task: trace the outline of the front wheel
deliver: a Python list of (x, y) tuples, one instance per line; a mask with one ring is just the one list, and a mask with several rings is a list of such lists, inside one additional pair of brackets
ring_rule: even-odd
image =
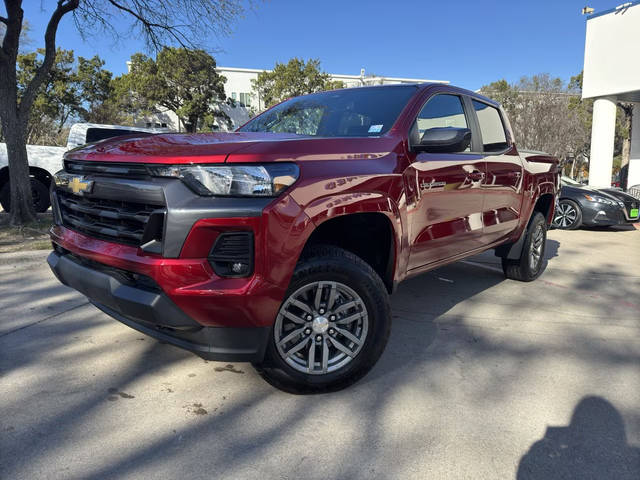
[(536, 212), (530, 221), (526, 231), (524, 232), (525, 238), (520, 258), (514, 259), (502, 258), (502, 268), (504, 273), (507, 278), (528, 282), (537, 278), (543, 272), (545, 263), (544, 260), (547, 232), (547, 226), (545, 217), (540, 212)]
[(303, 257), (296, 268), (287, 293), (276, 318), (264, 362), (256, 367), (259, 373), (270, 383), (278, 388), (291, 393), (316, 393), (340, 390), (354, 383), (370, 370), (383, 352), (390, 332), (391, 318), (387, 291), (381, 279), (369, 265), (357, 256), (340, 248), (329, 246), (318, 246), (311, 249)]
[(563, 199), (559, 203), (555, 213), (554, 214), (553, 224), (554, 228), (572, 230), (578, 228), (582, 223), (582, 213), (579, 205), (571, 200)]

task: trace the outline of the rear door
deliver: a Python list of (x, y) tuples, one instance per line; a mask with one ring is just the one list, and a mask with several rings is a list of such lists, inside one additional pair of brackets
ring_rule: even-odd
[(510, 138), (502, 112), (494, 106), (477, 99), (470, 99), (478, 125), (481, 142), (481, 148), (486, 164), (486, 178), (482, 186), (485, 193), (482, 217), (484, 226), (484, 235), (483, 242), (487, 244), (494, 242), (506, 237), (517, 228), (521, 214), (523, 181), (523, 165), (521, 159)]
[(426, 129), (437, 127), (460, 127), (472, 129), (472, 146), (463, 152), (444, 153), (409, 152), (410, 165), (404, 172), (405, 191), (407, 195), (408, 229), (410, 246), (409, 269), (419, 268), (469, 251), (479, 246), (482, 235), (482, 217), (483, 191), (481, 185), (485, 176), (485, 163), (483, 154), (472, 152), (481, 146), (477, 139), (469, 104), (462, 95), (451, 93), (436, 93), (426, 101), (414, 122), (409, 135), (409, 144), (417, 144)]

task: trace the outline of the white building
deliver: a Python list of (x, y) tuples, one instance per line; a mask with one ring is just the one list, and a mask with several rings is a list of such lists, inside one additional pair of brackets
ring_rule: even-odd
[[(259, 73), (269, 70), (228, 67), (217, 67), (218, 73), (226, 77), (225, 90), (226, 96), (234, 100), (236, 104), (235, 109), (224, 105), (223, 109), (232, 120), (234, 129), (249, 120), (251, 114), (259, 112), (265, 109), (264, 103), (253, 89), (251, 81), (257, 79)], [(332, 81), (342, 81), (346, 88), (372, 85), (433, 82), (440, 83), (449, 83), (448, 81), (412, 78), (388, 77), (372, 75), (365, 75), (365, 70), (361, 69), (360, 75), (329, 74)], [(150, 117), (141, 118), (136, 122), (136, 126), (149, 127), (166, 127), (176, 131), (184, 130), (175, 113), (167, 109)]]
[(631, 135), (631, 149), (627, 183), (624, 187), (640, 184), (640, 63), (637, 58), (640, 51), (640, 0), (623, 4), (613, 9), (592, 15), (587, 20), (582, 97), (594, 99), (589, 176), (589, 185), (600, 187), (611, 185), (617, 102), (634, 102)]

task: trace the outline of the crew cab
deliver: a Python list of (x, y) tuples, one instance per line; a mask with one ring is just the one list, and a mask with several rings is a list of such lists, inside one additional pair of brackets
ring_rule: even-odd
[(266, 380), (285, 391), (302, 393), (338, 390), (358, 380), (376, 363), (386, 345), (391, 326), (389, 296), (404, 279), (493, 248), (508, 278), (531, 282), (543, 272), (546, 232), (553, 215), (559, 180), (556, 159), (543, 154), (520, 157), (506, 116), (498, 104), (473, 92), (440, 83), (367, 87), (329, 91), (293, 98), (269, 109), (232, 133), (152, 135), (108, 140), (65, 153), (65, 169), (56, 175), (52, 198), (55, 224), (50, 231), (54, 249), (47, 260), (59, 280), (86, 295), (98, 308), (136, 330), (214, 361), (251, 361)]
[[(84, 123), (76, 123), (71, 126), (67, 140), (66, 147), (38, 145), (27, 145), (28, 162), (34, 207), (37, 212), (46, 212), (50, 206), (49, 191), (53, 174), (61, 169), (65, 152), (81, 145), (119, 136), (135, 133), (137, 134), (166, 132), (168, 129), (157, 129), (115, 125)], [(10, 211), (10, 189), (8, 159), (5, 143), (0, 143), (0, 205), (6, 211)]]

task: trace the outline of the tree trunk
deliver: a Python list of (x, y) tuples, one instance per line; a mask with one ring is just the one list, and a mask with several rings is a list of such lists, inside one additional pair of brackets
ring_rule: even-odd
[(633, 109), (625, 109), (625, 128), (627, 129), (628, 133), (627, 137), (623, 139), (621, 157), (621, 168), (629, 164), (630, 157), (631, 139), (631, 135), (632, 115)]
[(9, 176), (11, 189), (10, 204), (11, 202), (10, 225), (16, 225), (25, 224), (36, 219), (35, 209), (33, 203), (28, 163), (26, 144), (26, 127), (18, 125), (14, 129), (10, 129), (11, 134), (7, 136), (6, 140), (9, 168)]
[(189, 133), (195, 133), (197, 132), (198, 120), (199, 120), (198, 116), (191, 116), (186, 119), (186, 122), (183, 122), (185, 126), (185, 131)]
[(27, 123), (19, 114), (17, 100), (17, 89), (15, 81), (15, 71), (5, 66), (0, 64), (0, 116), (2, 128), (5, 138), (8, 160), (10, 188), (10, 201), (11, 205), (10, 220), (10, 225), (18, 225), (34, 221), (36, 217), (32, 197), (26, 146), (27, 128)]

